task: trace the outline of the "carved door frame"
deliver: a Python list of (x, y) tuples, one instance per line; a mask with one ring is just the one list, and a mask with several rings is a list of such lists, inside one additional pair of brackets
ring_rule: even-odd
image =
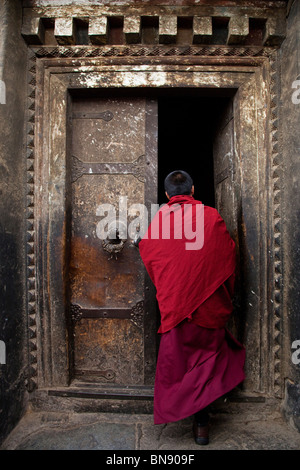
[(194, 49), (195, 53), (187, 57), (170, 47), (164, 47), (162, 55), (146, 66), (143, 57), (127, 57), (122, 48), (112, 47), (108, 58), (102, 55), (103, 49), (91, 48), (89, 57), (86, 48), (43, 48), (29, 49), (29, 91), (27, 144), (28, 178), (27, 284), (28, 288), (29, 361), (29, 390), (68, 386), (68, 360), (65, 306), (65, 277), (66, 209), (65, 205), (67, 170), (67, 145), (66, 141), (68, 90), (76, 88), (86, 89), (99, 87), (112, 88), (151, 88), (174, 87), (231, 88), (237, 92), (239, 105), (235, 110), (236, 155), (240, 162), (243, 221), (241, 226), (245, 273), (248, 285), (244, 301), (245, 315), (249, 324), (244, 338), (249, 358), (246, 391), (280, 396), (282, 388), (280, 366), (281, 348), (280, 339), (282, 314), (280, 282), (281, 253), (280, 248), (280, 175), (278, 170), (276, 53), (272, 50), (254, 48), (245, 57), (243, 48), (234, 50), (236, 55), (224, 56), (221, 64), (212, 60), (211, 53), (214, 48)]

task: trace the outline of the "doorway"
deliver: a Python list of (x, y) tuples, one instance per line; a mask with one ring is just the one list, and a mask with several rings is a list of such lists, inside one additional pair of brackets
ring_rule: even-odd
[[(275, 322), (271, 303), (273, 291), (269, 288), (274, 259), (267, 256), (273, 233), (273, 216), (270, 207), (270, 147), (268, 73), (264, 66), (241, 69), (201, 67), (183, 64), (181, 70), (165, 64), (164, 74), (156, 64), (150, 70), (138, 65), (119, 70), (117, 64), (106, 66), (91, 64), (88, 74), (85, 68), (70, 68), (54, 57), (53, 62), (40, 62), (41, 72), (45, 73), (45, 79), (38, 82), (36, 104), (36, 127), (35, 203), (37, 208), (35, 224), (36, 256), (33, 261), (36, 279), (44, 279), (35, 292), (38, 298), (35, 317), (40, 327), (37, 333), (39, 346), (35, 358), (39, 367), (32, 375), (39, 388), (64, 387), (63, 393), (74, 393), (74, 377), (81, 381), (85, 393), (87, 379), (97, 386), (96, 395), (100, 386), (123, 384), (127, 386), (129, 377), (131, 390), (154, 384), (157, 328), (155, 313), (151, 311), (154, 295), (143, 276), (137, 257), (133, 263), (123, 256), (108, 260), (109, 254), (104, 252), (100, 241), (86, 231), (84, 225), (95, 229), (99, 220), (95, 208), (108, 196), (108, 202), (115, 203), (118, 196), (114, 188), (130, 190), (129, 205), (139, 197), (139, 203), (165, 202), (163, 189), (157, 190), (169, 170), (175, 169), (169, 157), (170, 147), (175, 159), (176, 147), (189, 150), (193, 157), (185, 167), (194, 177), (196, 189), (208, 182), (207, 190), (194, 195), (206, 204), (214, 205), (226, 222), (227, 228), (236, 242), (240, 260), (242, 302), (237, 304), (233, 333), (245, 344), (247, 351), (245, 391), (263, 393), (274, 390), (275, 370), (270, 327)], [(70, 281), (70, 245), (81, 251), (81, 258), (73, 259), (73, 285)], [(209, 143), (206, 161), (194, 155), (200, 141)], [(88, 287), (81, 290), (79, 281), (83, 266)], [(197, 183), (199, 161), (203, 166), (204, 181)], [(76, 238), (72, 239), (71, 222), (76, 212)], [(123, 278), (114, 275), (113, 268), (122, 268)], [(182, 107), (185, 102), (185, 120), (190, 119), (190, 126), (184, 123)], [(114, 102), (114, 109), (106, 113), (109, 100)], [(71, 132), (75, 119), (78, 125), (76, 133)], [(70, 298), (71, 284), (77, 297)], [(130, 128), (136, 132), (127, 134), (126, 143), (123, 137)], [(104, 142), (106, 150), (114, 153), (103, 153), (101, 146)], [(130, 341), (130, 348), (124, 347), (124, 339)], [(122, 253), (129, 255), (129, 243)], [(116, 126), (114, 135), (109, 130), (109, 126)], [(182, 149), (176, 161), (182, 162)], [(87, 242), (92, 240), (95, 245), (90, 249)], [(121, 109), (117, 99), (124, 100)], [(124, 132), (117, 129), (122, 122)], [(101, 339), (103, 347), (99, 346), (97, 338)], [(134, 265), (138, 272), (129, 271)], [(78, 297), (87, 292), (88, 298)], [(110, 135), (114, 136), (112, 143), (108, 140)], [(111, 334), (115, 341), (107, 341)], [(77, 140), (72, 145), (72, 134)], [(107, 265), (111, 271), (105, 275)], [(96, 292), (89, 288), (96, 285)], [(90, 205), (91, 213), (85, 212)], [(128, 354), (124, 362), (124, 351)]]
[[(165, 200), (163, 184), (165, 176), (175, 169), (183, 169), (193, 176), (195, 188), (195, 198), (210, 206), (218, 205), (220, 199), (231, 220), (235, 219), (234, 208), (227, 199), (225, 178), (217, 182), (215, 175), (222, 173), (221, 168), (229, 154), (233, 159), (232, 131), (221, 136), (221, 142), (229, 142), (229, 151), (220, 157), (220, 153), (215, 144), (226, 125), (221, 119), (222, 114), (232, 117), (226, 110), (231, 107), (232, 96), (213, 95), (208, 91), (171, 90), (141, 91), (135, 90), (117, 90), (95, 91), (81, 94), (73, 93), (70, 100), (69, 113), (69, 147), (68, 156), (69, 180), (68, 201), (70, 217), (68, 223), (69, 243), (69, 309), (68, 313), (70, 381), (90, 382), (103, 385), (138, 386), (153, 384), (159, 339), (156, 334), (159, 324), (159, 316), (153, 288), (136, 250), (128, 239), (113, 238), (112, 242), (99, 236), (99, 225), (109, 234), (110, 221), (108, 212), (108, 204), (121, 221), (120, 204), (126, 197), (126, 204), (163, 204)], [(216, 186), (222, 184), (221, 198), (215, 196)], [(123, 222), (128, 223), (130, 218), (129, 213)]]
[(163, 182), (168, 173), (176, 169), (182, 169), (192, 176), (195, 187), (195, 198), (202, 201), (206, 205), (215, 207), (214, 167), (213, 143), (222, 111), (229, 103), (231, 98), (227, 96), (214, 96), (207, 90), (207, 97), (202, 89), (201, 96), (194, 91), (178, 90), (179, 91), (166, 92), (158, 98), (158, 203), (162, 204), (165, 200)]
[(194, 197), (205, 205), (215, 207), (224, 219), (230, 234), (236, 243), (237, 251), (236, 286), (233, 300), (234, 310), (228, 325), (234, 335), (243, 343), (244, 337), (244, 319), (242, 313), (242, 292), (243, 274), (241, 270), (240, 263), (242, 245), (241, 240), (244, 235), (240, 233), (241, 219), (241, 189), (235, 129), (234, 103), (236, 99), (236, 90), (229, 89), (217, 90), (206, 89), (206, 90), (173, 89), (164, 91), (158, 98), (158, 203), (162, 204), (166, 202), (164, 187), (164, 179), (169, 172), (178, 169), (183, 170), (190, 174), (193, 180), (195, 189)]

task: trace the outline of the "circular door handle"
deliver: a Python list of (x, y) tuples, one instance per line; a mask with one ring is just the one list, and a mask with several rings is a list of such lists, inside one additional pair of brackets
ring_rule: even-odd
[(115, 255), (121, 252), (123, 249), (127, 240), (128, 239), (120, 238), (120, 229), (123, 229), (123, 234), (124, 232), (124, 227), (126, 230), (126, 225), (120, 221), (117, 223), (114, 221), (109, 224), (108, 225), (108, 230), (106, 239), (102, 240), (102, 245), (104, 250), (112, 255)]

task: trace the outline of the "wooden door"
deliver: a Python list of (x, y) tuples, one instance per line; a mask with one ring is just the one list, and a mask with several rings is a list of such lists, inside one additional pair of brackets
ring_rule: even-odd
[(242, 273), (240, 268), (241, 244), (242, 237), (240, 231), (242, 230), (241, 209), (241, 195), (240, 172), (239, 163), (237, 155), (237, 146), (235, 126), (236, 126), (236, 115), (238, 107), (238, 97), (235, 96), (229, 100), (222, 110), (217, 122), (216, 128), (216, 132), (213, 145), (214, 167), (215, 203), (216, 208), (224, 220), (231, 236), (236, 243), (237, 255), (236, 283), (234, 301), (234, 311), (229, 324), (232, 331), (237, 338), (243, 340), (243, 329), (244, 329), (242, 312), (240, 310), (241, 303)]
[[(71, 236), (69, 269), (70, 325), (70, 349), (71, 375), (74, 379), (105, 384), (132, 385), (152, 384), (154, 380), (156, 353), (155, 349), (156, 337), (155, 297), (138, 251), (128, 234), (129, 225), (139, 214), (136, 204), (149, 205), (156, 202), (157, 146), (157, 106), (155, 101), (140, 97), (112, 96), (108, 97), (73, 97), (70, 114), (72, 139), (69, 152), (71, 200)], [(107, 240), (102, 236), (103, 232), (107, 233)]]

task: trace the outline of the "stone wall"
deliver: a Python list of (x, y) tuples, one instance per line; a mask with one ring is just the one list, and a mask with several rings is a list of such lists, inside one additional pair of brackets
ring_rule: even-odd
[(26, 47), (21, 35), (22, 10), (20, 1), (16, 0), (0, 1), (0, 72), (1, 86), (0, 127), (1, 131), (0, 142), (0, 339), (5, 347), (4, 353), (1, 357), (0, 374), (0, 440), (9, 433), (21, 416), (25, 406), (26, 346), (25, 286), (24, 207), (24, 164), (23, 149), (24, 107), (26, 88)]
[[(300, 228), (299, 224), (300, 210), (300, 184), (299, 180), (300, 170), (300, 135), (299, 131), (300, 119), (300, 2), (296, 0), (290, 3), (287, 27), (287, 36), (280, 49), (281, 69), (281, 106), (280, 113), (281, 133), (280, 150), (282, 157), (283, 202), (281, 216), (283, 228), (283, 251), (284, 255), (283, 272), (284, 315), (285, 321), (283, 328), (285, 359), (286, 394), (284, 408), (287, 417), (300, 431), (300, 351), (300, 329)], [(298, 346), (294, 341), (299, 341)]]

